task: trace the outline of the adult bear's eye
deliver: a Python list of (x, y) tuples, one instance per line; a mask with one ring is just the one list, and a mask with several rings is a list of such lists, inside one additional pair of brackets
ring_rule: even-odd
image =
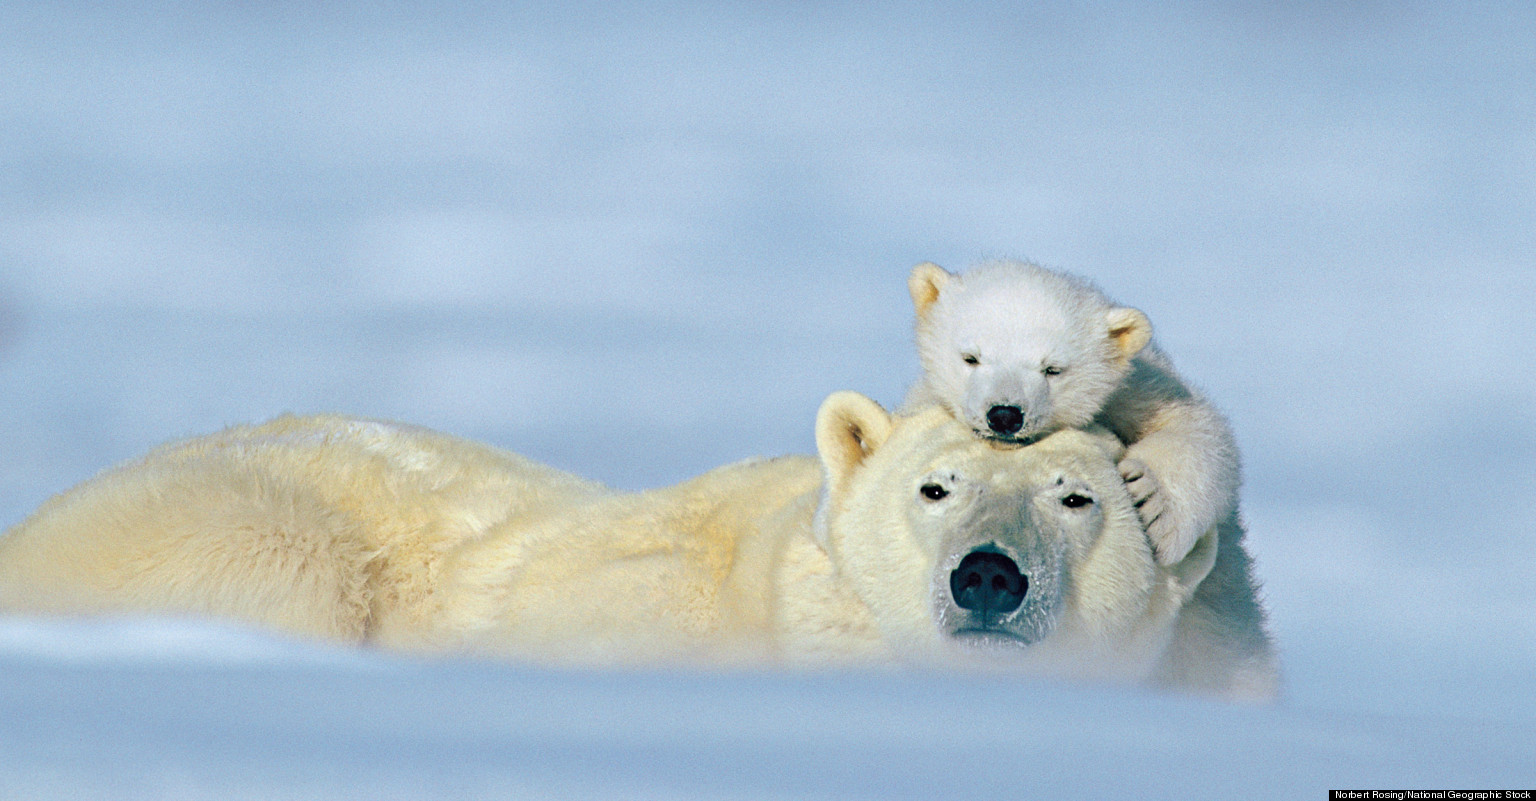
[(962, 355), (962, 359), (967, 365), (979, 365), (979, 355), (967, 353)]
[(942, 499), (948, 495), (949, 491), (942, 486), (936, 483), (928, 483), (921, 486), (920, 491), (923, 497), (931, 501), (937, 501)]
[(1077, 493), (1072, 493), (1063, 497), (1061, 500), (1062, 505), (1073, 509), (1085, 507), (1093, 503), (1093, 501), (1090, 497)]

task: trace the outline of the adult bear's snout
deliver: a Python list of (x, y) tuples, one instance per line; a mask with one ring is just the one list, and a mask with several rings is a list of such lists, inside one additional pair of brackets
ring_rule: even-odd
[(983, 614), (1007, 614), (1019, 608), (1028, 592), (1028, 579), (1013, 560), (1003, 554), (987, 550), (978, 550), (969, 553), (951, 573), (950, 586), (955, 603), (961, 608)]

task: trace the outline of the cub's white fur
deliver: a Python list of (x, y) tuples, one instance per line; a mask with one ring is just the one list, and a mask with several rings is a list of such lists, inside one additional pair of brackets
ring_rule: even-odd
[[(1156, 565), (1115, 462), (1122, 447), (1111, 434), (1068, 430), (1026, 448), (983, 441), (940, 409), (895, 418), (861, 395), (839, 392), (823, 403), (815, 428), (820, 458), (790, 457), (732, 464), (678, 485), (641, 493), (620, 493), (505, 452), (418, 428), (337, 417), (284, 418), (170, 445), (63, 493), (0, 539), (0, 612), (39, 614), (139, 612), (213, 614), (309, 636), (414, 649), (491, 652), (546, 663), (607, 664), (665, 663), (808, 664), (888, 662), (982, 666), (1142, 681), (1242, 698), (1268, 698), (1275, 691), (1275, 667), (1236, 526), (1214, 530), (1175, 566)], [(1011, 558), (1033, 586), (1011, 613), (961, 605), (951, 589), (957, 564), (978, 550)]]
[(939, 404), (983, 437), (1026, 442), (1051, 431), (1099, 422), (1129, 446), (1119, 466), (1161, 564), (1178, 563), (1208, 529), (1235, 511), (1240, 477), (1240, 460), (1235, 440), (1224, 416), (1179, 377), (1168, 357), (1153, 343), (1150, 323), (1139, 310), (1115, 305), (1102, 292), (1079, 278), (1023, 262), (994, 260), (958, 276), (926, 262), (914, 268), (908, 282), (916, 313), (916, 340), (924, 373), (905, 401), (905, 410)]

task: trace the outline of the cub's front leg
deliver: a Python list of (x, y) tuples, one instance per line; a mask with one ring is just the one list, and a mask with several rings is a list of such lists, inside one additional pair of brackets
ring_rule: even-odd
[(1200, 537), (1230, 511), (1235, 502), (1240, 472), (1236, 450), (1222, 420), (1219, 425), (1197, 424), (1203, 421), (1180, 421), (1163, 427), (1130, 444), (1118, 467), (1136, 506), (1159, 564), (1174, 565), (1185, 557)]
[(1181, 379), (1164, 353), (1151, 345), (1132, 361), (1130, 373), (1102, 408), (1098, 419), (1128, 446), (1118, 466), (1137, 507), (1159, 564), (1174, 565), (1185, 557), (1201, 536), (1236, 507), (1240, 480), (1240, 457), (1231, 428), (1219, 411)]

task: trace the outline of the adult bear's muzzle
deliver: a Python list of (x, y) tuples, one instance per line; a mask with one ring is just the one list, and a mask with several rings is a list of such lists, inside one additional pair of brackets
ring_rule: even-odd
[(1004, 615), (1017, 609), (1025, 599), (1029, 584), (1028, 577), (1021, 573), (1016, 563), (1004, 554), (991, 550), (979, 549), (967, 554), (950, 576), (950, 585), (953, 602), (960, 607), (984, 618), (992, 614)]
[(935, 619), (943, 634), (972, 646), (1008, 645), (1021, 646), (1037, 643), (1055, 628), (1061, 605), (1063, 558), (1061, 545), (1041, 533), (1018, 498), (979, 511), (971, 525), (962, 528), (970, 535), (947, 543), (934, 576)]

